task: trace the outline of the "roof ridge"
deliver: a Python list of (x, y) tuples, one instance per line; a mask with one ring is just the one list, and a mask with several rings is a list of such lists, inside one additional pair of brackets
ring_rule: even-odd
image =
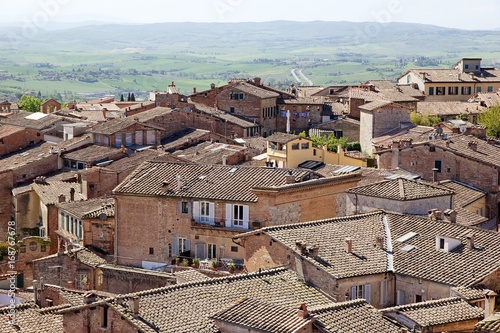
[(452, 297), (444, 298), (442, 299), (432, 300), (421, 302), (402, 305), (397, 306), (383, 309), (380, 311), (385, 312), (403, 310), (409, 310), (423, 308), (427, 308), (430, 306), (449, 304), (453, 304), (461, 302), (467, 302), (458, 296), (454, 296)]

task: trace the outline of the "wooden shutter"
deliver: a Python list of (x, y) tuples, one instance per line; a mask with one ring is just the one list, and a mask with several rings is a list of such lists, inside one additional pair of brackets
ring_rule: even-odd
[(194, 254), (195, 258), (199, 258), (203, 260), (207, 257), (206, 254), (206, 243), (196, 243), (195, 246), (195, 252)]
[(351, 300), (355, 300), (357, 297), (357, 288), (358, 287), (354, 286), (352, 287), (351, 288)]
[(249, 227), (249, 206), (247, 205), (243, 205), (243, 228), (248, 229)]
[(194, 201), (193, 204), (193, 219), (197, 222), (199, 222), (200, 218), (200, 202), (198, 201)]
[(226, 206), (226, 212), (225, 219), (226, 223), (225, 226), (228, 227), (232, 226), (232, 204), (227, 203)]
[(209, 204), (209, 222), (210, 224), (214, 224), (215, 220), (214, 215), (215, 217), (215, 204), (211, 202)]
[(178, 256), (179, 254), (178, 242), (178, 238), (174, 236), (172, 236), (172, 255), (174, 256)]
[(371, 289), (371, 285), (369, 284), (365, 284), (363, 288), (363, 297), (366, 299), (367, 303), (370, 303)]

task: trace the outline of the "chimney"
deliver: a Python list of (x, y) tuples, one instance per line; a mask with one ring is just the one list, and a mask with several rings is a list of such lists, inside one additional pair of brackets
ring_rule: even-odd
[(384, 247), (384, 237), (382, 236), (376, 236), (375, 243), (375, 245), (381, 249), (385, 248)]
[(138, 296), (134, 296), (132, 299), (133, 305), (132, 309), (134, 318), (137, 318), (139, 316), (140, 302), (140, 298)]
[(442, 218), (442, 211), (438, 210), (437, 209), (434, 213), (434, 219), (437, 220), (441, 220)]
[(474, 80), (474, 73), (469, 73), (470, 75), (470, 79), (473, 80)]
[(175, 86), (174, 81), (171, 82), (171, 83), (172, 88), (173, 87)]
[(296, 243), (296, 247), (297, 251), (299, 251), (302, 255), (306, 254), (306, 250), (307, 246), (305, 242), (301, 241), (297, 241)]
[(487, 143), (491, 145), (495, 145), (496, 143), (496, 138), (494, 137), (487, 137)]
[(294, 177), (291, 173), (291, 170), (288, 175), (286, 177), (286, 184), (291, 184), (295, 183), (295, 175)]
[(95, 302), (96, 300), (96, 295), (94, 293), (90, 292), (83, 294), (83, 303), (86, 304), (90, 304)]
[(400, 333), (408, 333), (408, 329), (406, 328), (401, 328)]
[(436, 168), (434, 168), (432, 169), (433, 173), (433, 183), (437, 183), (437, 173), (438, 169)]
[(317, 245), (315, 245), (311, 247), (307, 250), (309, 250), (309, 254), (313, 257), (318, 257), (319, 251), (319, 246)]
[(344, 248), (346, 253), (352, 253), (352, 239), (350, 238), (346, 238), (344, 244)]
[(308, 317), (308, 312), (306, 303), (302, 303), (299, 308), (298, 312), (297, 313), (300, 318), (304, 319)]
[(393, 141), (391, 147), (392, 149), (399, 148), (400, 146), (400, 141)]
[(455, 210), (451, 209), (448, 209), (444, 211), (444, 216), (445, 220), (451, 223), (456, 223), (457, 212)]
[(32, 282), (34, 294), (34, 300), (35, 304), (40, 305), (39, 303), (40, 299), (38, 295), (38, 282), (37, 280), (33, 280)]
[(212, 89), (210, 90), (215, 90), (215, 83), (211, 83), (210, 88)]
[(193, 94), (196, 94), (197, 93), (196, 88), (197, 87), (193, 87)]
[(58, 202), (60, 203), (64, 203), (66, 200), (66, 198), (64, 194), (60, 194), (58, 198)]
[(227, 165), (227, 155), (223, 155), (222, 158), (222, 165), (225, 165), (223, 166)]
[(75, 193), (75, 189), (74, 188), (70, 188), (70, 200), (71, 202), (75, 200), (74, 197)]
[(261, 78), (257, 77), (255, 77), (254, 80), (255, 85), (257, 86), (261, 86)]
[(469, 141), (468, 144), (469, 149), (474, 150), (472, 151), (477, 151), (477, 146), (478, 142), (476, 141)]
[(67, 289), (72, 289), (70, 290), (74, 289), (73, 282), (74, 281), (67, 281)]
[(472, 233), (470, 233), (465, 236), (466, 238), (466, 248), (469, 249), (473, 249), (475, 248), (474, 243), (474, 234)]
[(497, 294), (496, 292), (490, 290), (490, 291), (487, 292), (485, 296), (485, 315), (484, 313), (485, 319), (494, 315), (495, 311), (495, 302)]
[(426, 80), (426, 72), (420, 72), (423, 82), (424, 81)]
[(184, 185), (184, 183), (181, 175), (177, 175), (177, 189), (178, 191), (182, 190), (182, 189)]
[(101, 110), (103, 118), (106, 120), (106, 110), (104, 109)]

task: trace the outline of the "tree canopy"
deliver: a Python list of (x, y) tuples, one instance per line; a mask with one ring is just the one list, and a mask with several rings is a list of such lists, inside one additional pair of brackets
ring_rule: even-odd
[(31, 112), (39, 112), (42, 102), (42, 100), (37, 98), (33, 96), (25, 95), (23, 95), (20, 99), (18, 103), (19, 108), (26, 111)]
[(480, 114), (479, 117), (478, 124), (486, 126), (486, 135), (489, 136), (500, 137), (500, 105), (493, 105), (489, 110), (485, 112)]
[(423, 114), (413, 111), (415, 112), (411, 112), (410, 117), (410, 121), (415, 125), (428, 126), (432, 126), (436, 124), (441, 122), (441, 119), (437, 116), (432, 116), (428, 114)]

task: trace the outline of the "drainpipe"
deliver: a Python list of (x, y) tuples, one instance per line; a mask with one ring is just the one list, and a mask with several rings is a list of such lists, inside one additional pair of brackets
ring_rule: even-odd
[(118, 201), (116, 196), (115, 199), (115, 228), (114, 247), (114, 261), (115, 265), (117, 263), (118, 253), (118, 246), (117, 242), (118, 238), (118, 222), (117, 224), (118, 218)]

